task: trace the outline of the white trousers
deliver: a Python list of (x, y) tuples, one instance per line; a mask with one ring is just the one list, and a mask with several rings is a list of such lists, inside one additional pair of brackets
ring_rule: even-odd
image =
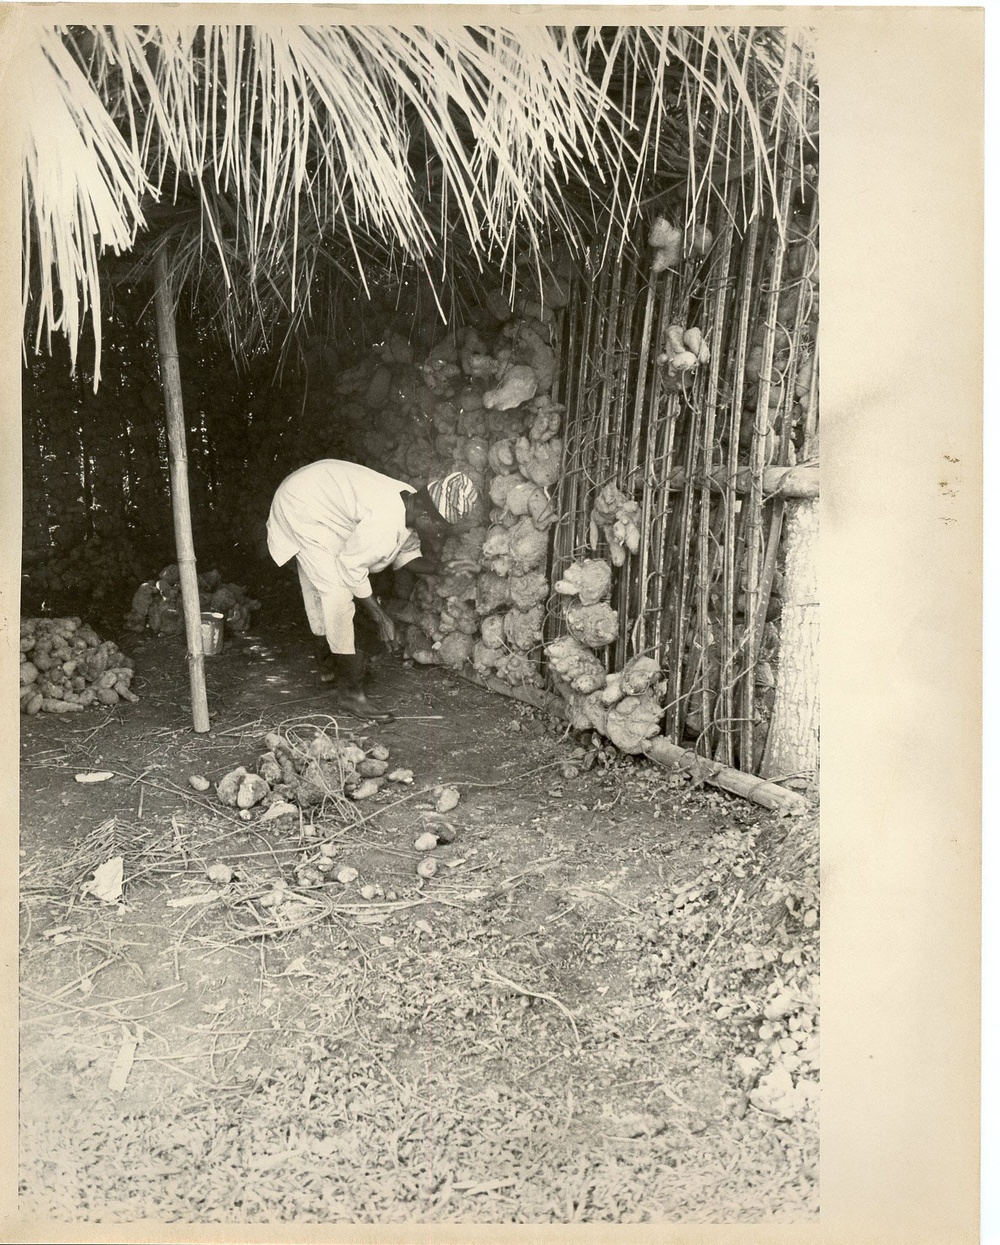
[(299, 578), (306, 613), (312, 634), (319, 636), (325, 635), (331, 652), (338, 654), (355, 654), (354, 616), (355, 612), (354, 596), (347, 587), (327, 587), (321, 592), (315, 585), (309, 575), (308, 554), (300, 553), (296, 558)]

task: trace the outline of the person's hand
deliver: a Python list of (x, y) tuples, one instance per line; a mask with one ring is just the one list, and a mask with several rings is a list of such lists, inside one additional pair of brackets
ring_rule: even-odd
[(375, 619), (380, 638), (391, 651), (396, 648), (396, 630), (392, 620), (385, 612)]

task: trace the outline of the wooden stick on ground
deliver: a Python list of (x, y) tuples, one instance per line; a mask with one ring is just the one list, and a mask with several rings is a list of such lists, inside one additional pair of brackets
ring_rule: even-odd
[(811, 811), (811, 804), (803, 797), (757, 777), (700, 757), (695, 753), (670, 743), (664, 737), (648, 741), (644, 746), (644, 755), (667, 770), (693, 769), (701, 780), (757, 803), (768, 809), (786, 814), (804, 814)]
[[(644, 746), (645, 755), (665, 769), (694, 769), (701, 780), (772, 810), (788, 814), (802, 814), (810, 811), (811, 806), (808, 800), (773, 783), (700, 756), (692, 751), (672, 744), (661, 737), (647, 742)], [(463, 670), (460, 676), (473, 683), (512, 698), (524, 701), (555, 716), (565, 716), (564, 703), (558, 695), (534, 688), (513, 688), (498, 678), (485, 678), (471, 671)], [(503, 785), (499, 784), (474, 784), (479, 785)]]
[(514, 686), (495, 676), (483, 676), (468, 668), (464, 668), (457, 673), (465, 680), (486, 689), (527, 704), (536, 709), (561, 717), (565, 717), (564, 702), (557, 694), (529, 686)]

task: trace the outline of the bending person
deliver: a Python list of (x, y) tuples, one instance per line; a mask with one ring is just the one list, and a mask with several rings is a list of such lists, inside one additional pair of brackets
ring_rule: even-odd
[(390, 568), (434, 575), (442, 570), (437, 560), (423, 551), (422, 543), (439, 548), (455, 523), (470, 513), (479, 499), (475, 483), (463, 472), (453, 472), (418, 489), (361, 465), (327, 458), (298, 469), (279, 485), (272, 502), (267, 526), (269, 554), (280, 567), (295, 557), (308, 621), (313, 635), (320, 637), (327, 670), (322, 680), (336, 683), (339, 702), (350, 712), (388, 722), (393, 715), (374, 711), (364, 691), (365, 656), (357, 651), (354, 622), (356, 600), (368, 611), (383, 641), (392, 648), (395, 643), (395, 626), (373, 594), (368, 575)]

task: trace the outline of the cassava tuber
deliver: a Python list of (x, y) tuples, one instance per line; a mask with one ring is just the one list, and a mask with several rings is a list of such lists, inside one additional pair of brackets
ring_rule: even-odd
[(115, 706), (123, 699), (134, 704), (139, 698), (129, 689), (133, 673), (131, 659), (123, 655), (114, 642), (104, 641), (87, 625), (78, 618), (25, 618), (20, 623), (19, 659), (20, 708), (25, 714), (74, 712), (95, 704)]

